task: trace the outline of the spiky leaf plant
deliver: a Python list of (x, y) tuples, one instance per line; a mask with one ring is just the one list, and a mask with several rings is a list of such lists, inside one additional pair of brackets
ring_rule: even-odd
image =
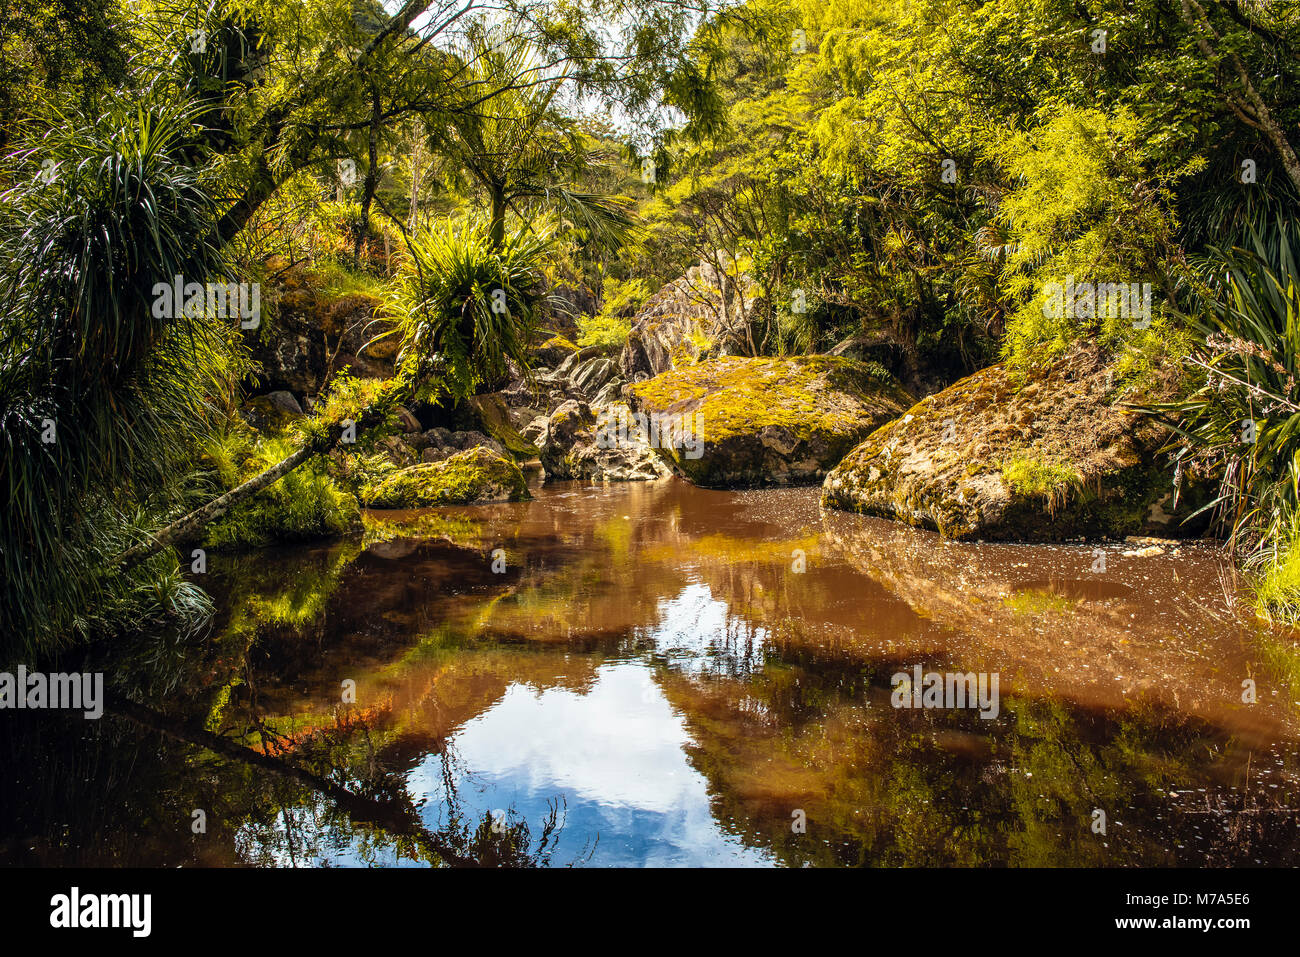
[(389, 299), (389, 310), (403, 343), (399, 359), (404, 368), (427, 363), (454, 400), (472, 395), (482, 384), (500, 380), (507, 372), (507, 360), (513, 360), (522, 370), (528, 367), (528, 350), (535, 332), (540, 308), (546, 303), (540, 262), (550, 242), (546, 236), (523, 231), (506, 235), (498, 248), (482, 222), (470, 221), (459, 224), (447, 222), (416, 234), (410, 239), (410, 257), (404, 262), (395, 293)]
[[(230, 397), (238, 370), (235, 323), (155, 308), (154, 285), (178, 277), (202, 283), (226, 278), (220, 251), (206, 241), (214, 210), (195, 167), (183, 157), (192, 146), (198, 116), (193, 108), (161, 89), (109, 99), (91, 114), (53, 117), (44, 136), (7, 160), (9, 187), (0, 200), (0, 425), (0, 493), (6, 502), (0, 531), (1, 653), (50, 647), (112, 622), (98, 612), (149, 586), (175, 557), (161, 556), (125, 581), (105, 572), (106, 561), (125, 545), (133, 518), (153, 525), (156, 496), (172, 484), (179, 464), (188, 460), (216, 405)], [(135, 595), (156, 610), (202, 610), (203, 599), (194, 587), (176, 583), (176, 588)]]

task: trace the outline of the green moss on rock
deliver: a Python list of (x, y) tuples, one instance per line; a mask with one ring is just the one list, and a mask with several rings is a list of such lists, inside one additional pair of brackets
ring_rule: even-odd
[(879, 425), (902, 412), (912, 399), (890, 375), (850, 359), (824, 355), (784, 358), (723, 357), (667, 372), (631, 388), (631, 400), (638, 411), (665, 416), (688, 416), (685, 423), (703, 443), (703, 454), (692, 458), (690, 446), (663, 450), (680, 472), (696, 484), (713, 487), (795, 484), (817, 481), (857, 443)]
[(914, 405), (906, 415), (880, 428), (854, 449), (824, 479), (823, 504), (829, 507), (884, 517), (935, 530), (952, 539), (1056, 541), (1074, 538), (1105, 539), (1143, 533), (1199, 532), (1200, 526), (1179, 524), (1205, 500), (1197, 489), (1183, 495), (1176, 511), (1172, 503), (1172, 470), (1159, 454), (1169, 435), (1163, 427), (1129, 407), (1130, 402), (1157, 397), (1121, 394), (1114, 384), (1113, 370), (1096, 347), (1079, 347), (1052, 365), (1013, 377), (1003, 365), (983, 370)]
[(523, 474), (516, 464), (483, 447), (477, 447), (451, 456), (443, 461), (410, 466), (390, 473), (374, 486), (368, 486), (362, 490), (362, 503), (371, 508), (399, 509), (523, 500), (530, 497)]

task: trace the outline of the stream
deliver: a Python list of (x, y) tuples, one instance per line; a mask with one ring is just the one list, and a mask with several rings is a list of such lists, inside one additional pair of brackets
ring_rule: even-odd
[[(112, 686), (158, 712), (153, 726), (112, 711), (98, 722), (16, 711), (0, 736), (5, 772), (0, 860), (10, 863), (303, 866), (426, 866), (457, 853), (485, 861), (557, 866), (1244, 866), (1300, 864), (1300, 690), (1285, 682), (1278, 661), (1295, 636), (1254, 620), (1220, 549), (1200, 544), (1022, 545), (945, 543), (932, 533), (819, 508), (819, 488), (711, 492), (674, 480), (604, 485), (567, 482), (535, 487), (532, 502), (370, 515), (365, 540), (210, 556), (206, 582), (220, 609), (206, 636), (122, 643), (113, 651)], [(917, 674), (996, 676), (996, 708), (924, 707)], [(233, 741), (247, 760), (203, 747), (205, 732)]]

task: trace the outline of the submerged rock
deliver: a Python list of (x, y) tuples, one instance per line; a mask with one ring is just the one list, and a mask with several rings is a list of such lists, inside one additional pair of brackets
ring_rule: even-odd
[(1108, 538), (1148, 531), (1170, 534), (1202, 501), (1195, 495), (1183, 495), (1177, 510), (1172, 507), (1172, 470), (1159, 461), (1157, 453), (1169, 434), (1151, 419), (1125, 406), (1113, 383), (1113, 372), (1095, 347), (1078, 347), (1063, 359), (1019, 382), (1003, 365), (985, 369), (918, 403), (903, 417), (877, 430), (849, 454), (824, 480), (824, 506), (884, 517), (936, 530), (950, 539), (1057, 541), (1072, 538)]
[(442, 461), (415, 465), (390, 473), (375, 485), (362, 490), (362, 501), (367, 507), (394, 509), (525, 500), (530, 497), (523, 473), (514, 463), (484, 447), (477, 447), (457, 453)]
[(661, 425), (685, 434), (685, 441), (655, 443), (677, 470), (697, 485), (716, 487), (803, 484), (820, 480), (849, 450), (885, 421), (903, 412), (912, 398), (884, 371), (843, 357), (809, 356), (786, 358), (749, 358), (725, 357), (671, 371), (629, 388), (630, 405)]

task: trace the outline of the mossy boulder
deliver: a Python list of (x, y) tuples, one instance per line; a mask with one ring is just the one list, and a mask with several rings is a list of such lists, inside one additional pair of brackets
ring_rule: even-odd
[(538, 455), (538, 448), (524, 437), (517, 429), (510, 413), (510, 407), (501, 392), (470, 397), (466, 402), (474, 410), (481, 425), (481, 430), (504, 447), (509, 454), (517, 458), (532, 458)]
[(659, 444), (659, 450), (682, 476), (703, 487), (730, 487), (805, 484), (820, 480), (846, 453), (882, 423), (900, 414), (913, 400), (886, 371), (848, 359), (825, 355), (784, 358), (722, 357), (662, 374), (629, 387), (629, 400), (635, 411), (655, 416), (685, 432), (689, 441)]
[(523, 473), (516, 464), (486, 448), (476, 447), (437, 462), (414, 465), (391, 472), (375, 484), (362, 489), (362, 501), (369, 508), (399, 509), (525, 500), (530, 497)]
[(1096, 347), (1079, 347), (1049, 366), (1016, 375), (1000, 364), (976, 373), (914, 405), (907, 414), (872, 433), (826, 476), (822, 501), (828, 507), (883, 517), (930, 529), (956, 540), (1056, 541), (1201, 531), (1201, 526), (1181, 526), (1180, 521), (1204, 503), (1204, 495), (1194, 488), (1181, 495), (1178, 510), (1173, 508), (1173, 471), (1158, 453), (1169, 437), (1164, 427), (1128, 406), (1168, 391), (1169, 384), (1147, 385), (1142, 393), (1117, 387), (1113, 368)]
[(558, 366), (569, 356), (579, 351), (577, 346), (567, 338), (559, 335), (553, 335), (530, 350), (536, 367), (545, 368), (554, 368)]

